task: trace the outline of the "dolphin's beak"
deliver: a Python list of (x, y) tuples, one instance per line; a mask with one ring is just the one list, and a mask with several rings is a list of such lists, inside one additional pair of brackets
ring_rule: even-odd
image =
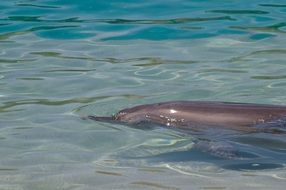
[(109, 117), (94, 116), (90, 116), (92, 115), (88, 116), (87, 117), (87, 118), (93, 120), (97, 121), (110, 122), (114, 121), (115, 119), (113, 116)]

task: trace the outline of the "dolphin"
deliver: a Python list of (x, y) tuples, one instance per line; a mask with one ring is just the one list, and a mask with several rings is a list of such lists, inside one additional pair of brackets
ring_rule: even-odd
[(117, 122), (123, 123), (134, 126), (142, 124), (150, 123), (173, 128), (184, 129), (198, 130), (206, 128), (220, 128), (248, 132), (272, 132), (270, 133), (283, 132), (286, 127), (286, 106), (261, 104), (242, 103), (224, 102), (198, 101), (172, 101), (170, 102), (166, 102), (141, 105), (121, 110), (116, 114), (110, 117), (88, 116), (88, 118), (96, 121)]
[[(199, 149), (203, 152), (209, 153), (217, 157), (226, 158), (242, 158), (238, 155), (245, 154), (240, 152), (233, 147), (232, 139), (228, 139), (230, 134), (224, 132), (227, 131), (235, 132), (234, 134), (269, 133), (274, 134), (286, 134), (286, 106), (280, 105), (255, 104), (251, 103), (218, 102), (210, 101), (171, 101), (169, 102), (165, 102), (141, 105), (124, 109), (111, 116), (103, 117), (90, 115), (88, 118), (96, 121), (105, 122), (119, 123), (135, 127), (146, 128), (149, 126), (160, 126), (191, 132), (189, 133), (194, 134), (197, 139), (195, 143), (195, 148)], [(212, 136), (207, 135), (208, 131), (212, 131)]]

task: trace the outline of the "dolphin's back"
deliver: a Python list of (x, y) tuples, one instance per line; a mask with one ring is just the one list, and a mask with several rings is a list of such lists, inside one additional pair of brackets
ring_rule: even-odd
[(268, 122), (279, 119), (286, 116), (286, 106), (282, 106), (258, 104), (236, 103), (221, 102), (185, 101), (176, 101), (172, 102), (167, 102), (135, 106), (135, 107), (122, 110), (118, 113), (116, 118), (121, 121), (126, 121), (129, 123), (135, 123), (147, 121), (176, 127), (182, 127), (186, 128), (196, 126), (194, 125), (222, 126), (232, 128), (242, 128), (254, 125)]

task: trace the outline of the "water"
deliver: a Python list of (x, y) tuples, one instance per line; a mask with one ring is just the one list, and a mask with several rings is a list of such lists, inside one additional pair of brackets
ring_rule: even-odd
[(217, 158), (203, 152), (193, 151), (194, 136), (167, 129), (140, 130), (121, 125), (101, 123), (80, 119), (87, 114), (110, 115), (123, 108), (146, 103), (175, 100), (209, 100), (279, 104), (286, 104), (285, 88), (286, 84), (285, 52), (286, 28), (285, 20), (286, 2), (279, 0), (253, 1), (239, 0), (224, 1), (204, 0), (133, 1), (57, 0), (2, 0), (0, 4), (0, 172), (0, 189), (85, 189), (191, 189), (284, 189), (286, 182), (285, 167), (285, 136), (277, 135), (266, 136), (262, 134), (240, 136), (234, 141), (248, 152), (258, 154), (263, 159), (243, 161)]

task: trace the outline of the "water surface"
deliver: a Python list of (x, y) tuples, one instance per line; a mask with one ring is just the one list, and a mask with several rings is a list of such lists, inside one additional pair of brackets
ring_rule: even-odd
[(234, 140), (244, 151), (252, 153), (263, 158), (246, 161), (216, 158), (208, 154), (193, 150), (194, 136), (167, 129), (140, 130), (120, 125), (99, 123), (80, 118), (89, 114), (110, 115), (125, 107), (154, 102), (177, 100), (205, 100), (262, 103), (286, 105), (286, 76), (285, 57), (286, 25), (285, 21), (286, 3), (276, 0), (267, 1), (225, 0), (166, 0), (149, 1), (129, 0), (120, 1), (72, 0), (11, 0), (0, 2), (0, 174), (0, 189), (186, 189), (274, 189), (284, 189), (286, 181), (285, 168), (285, 136), (260, 134), (239, 136)]

